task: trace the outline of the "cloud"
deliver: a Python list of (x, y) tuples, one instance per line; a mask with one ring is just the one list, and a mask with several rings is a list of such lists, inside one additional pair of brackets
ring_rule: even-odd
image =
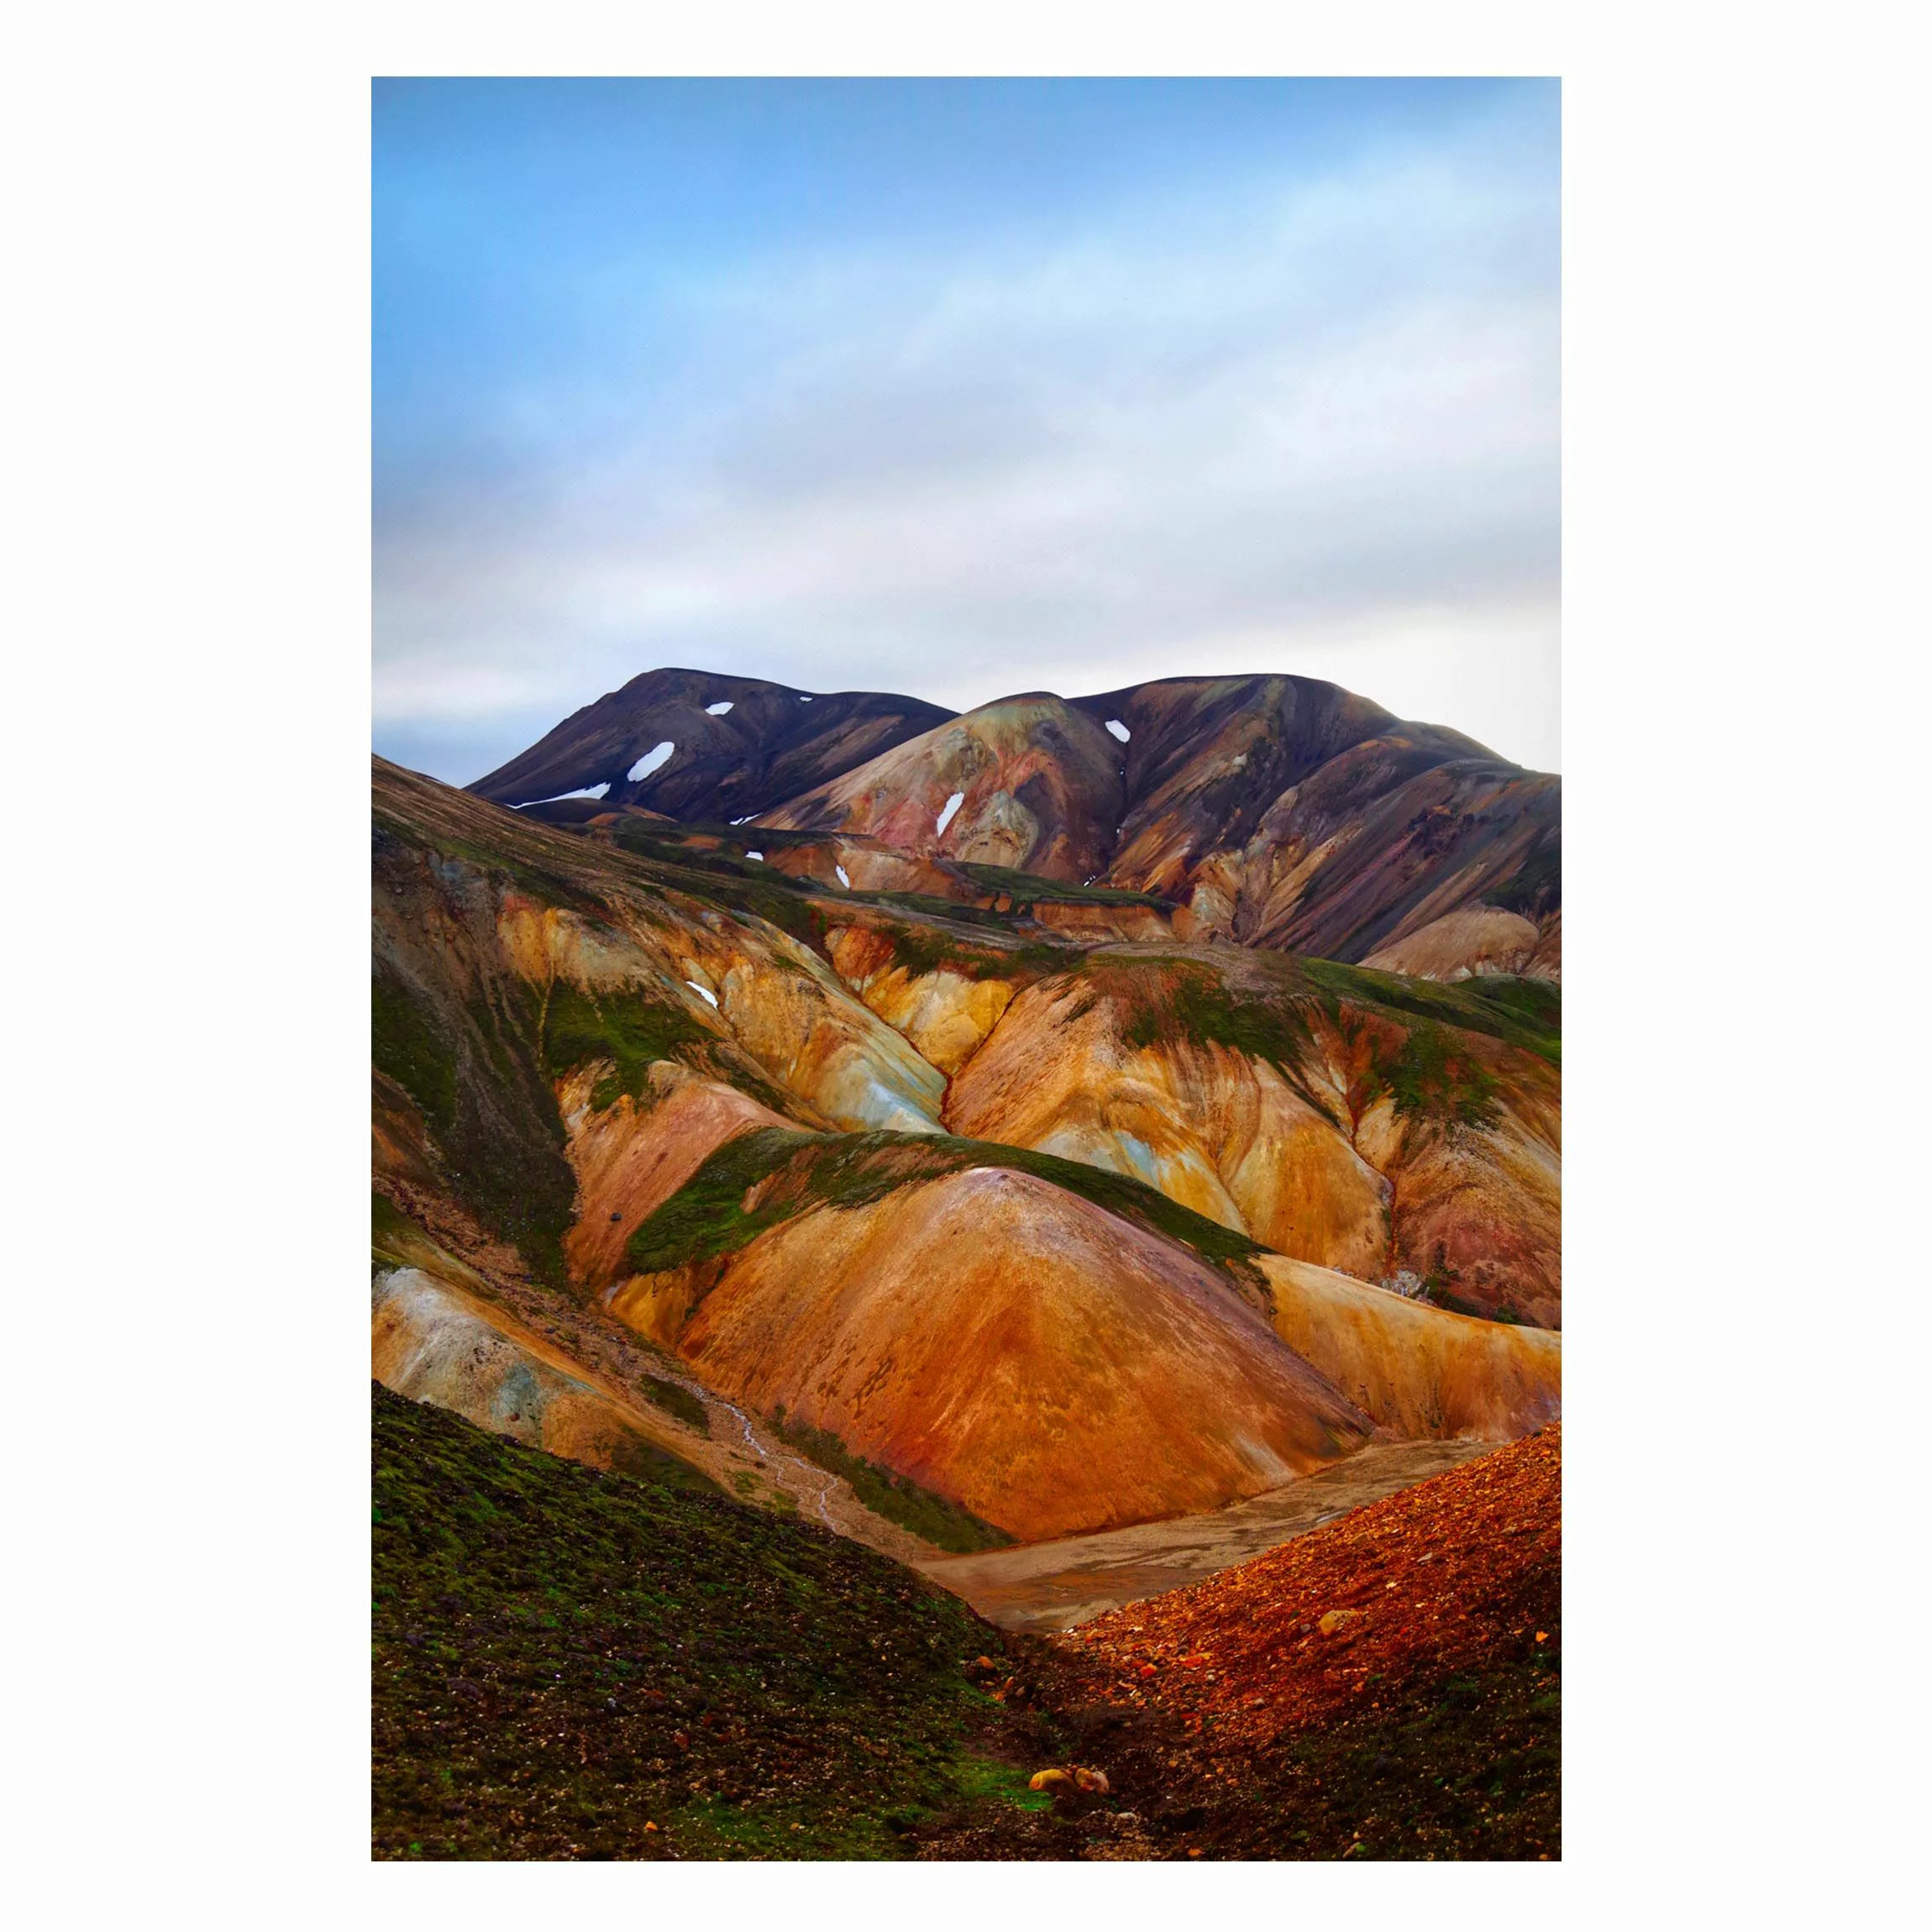
[(615, 271), (594, 286), (603, 352), (496, 404), (506, 435), (493, 459), (464, 475), (432, 460), (386, 478), (376, 539), (377, 736), (470, 764), (442, 774), (467, 780), (575, 706), (655, 664), (697, 664), (822, 688), (899, 688), (961, 707), (1017, 689), (1094, 690), (1145, 675), (1272, 668), (1331, 675), (1414, 716), (1402, 688), (1442, 698), (1434, 714), (1526, 763), (1555, 765), (1559, 436), (1555, 180), (1503, 163), (1479, 131), (1458, 148), (1384, 155), (1320, 177), (1135, 202), (1069, 232), (928, 252), (790, 249), (649, 297), (651, 355), (624, 368), (627, 281)]

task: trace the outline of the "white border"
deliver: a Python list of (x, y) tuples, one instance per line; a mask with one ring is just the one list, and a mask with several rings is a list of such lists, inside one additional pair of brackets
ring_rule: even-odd
[[(1893, 9), (1855, 4), (1812, 15), (1704, 5), (1126, 8), (1030, 3), (920, 16), (902, 7), (441, 6), (74, 8), (16, 22), (8, 95), (10, 586), (13, 906), (17, 1375), (16, 1746), (29, 1922), (176, 1908), (210, 1924), (400, 1923), (529, 1903), (966, 1922), (1000, 1908), (1101, 1910), (1137, 1925), (1209, 1912), (1411, 1911), (1453, 1926), (1520, 1911), (1817, 1923), (1882, 1902), (1914, 1819), (1887, 1739), (1916, 1741), (1917, 1598), (1905, 1588), (1924, 1504), (1880, 1509), (1923, 1326), (1912, 1139), (1898, 1095), (1917, 1098), (1915, 904), (1924, 865), (1916, 797), (1923, 612), (1904, 576), (1923, 540), (1923, 112)], [(371, 1871), (366, 1859), (360, 1327), (339, 1319), (362, 1268), (364, 770), (367, 713), (368, 78), (377, 72), (1559, 73), (1566, 118), (1570, 1412), (1567, 1863), (1554, 1869), (946, 1869)]]

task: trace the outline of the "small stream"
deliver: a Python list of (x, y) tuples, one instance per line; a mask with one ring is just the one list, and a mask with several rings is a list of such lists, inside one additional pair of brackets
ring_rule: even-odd
[(747, 1413), (715, 1391), (674, 1374), (670, 1378), (701, 1401), (722, 1408), (737, 1420), (748, 1446), (762, 1463), (787, 1465), (818, 1480), (818, 1488), (813, 1499), (818, 1514), (826, 1526), (836, 1534), (844, 1534), (828, 1510), (827, 1499), (838, 1488), (840, 1479), (790, 1452), (767, 1447), (758, 1440)]

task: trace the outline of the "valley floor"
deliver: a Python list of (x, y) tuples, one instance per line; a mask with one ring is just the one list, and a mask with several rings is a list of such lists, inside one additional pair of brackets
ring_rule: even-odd
[(1121, 1605), (1183, 1588), (1260, 1555), (1367, 1503), (1410, 1486), (1484, 1452), (1486, 1444), (1425, 1441), (1372, 1445), (1341, 1462), (1275, 1490), (1221, 1509), (1084, 1536), (964, 1556), (924, 1559), (914, 1567), (968, 1602), (990, 1622), (1010, 1630), (1065, 1631)]

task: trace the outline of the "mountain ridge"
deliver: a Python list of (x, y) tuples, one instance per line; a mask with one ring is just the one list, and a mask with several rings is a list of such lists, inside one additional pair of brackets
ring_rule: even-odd
[[(466, 789), (554, 822), (591, 826), (611, 814), (858, 842), (927, 867), (977, 866), (1080, 888), (1143, 894), (1185, 912), (1173, 935), (1379, 964), (1427, 978), (1492, 972), (1561, 979), (1561, 778), (1516, 765), (1452, 727), (1406, 720), (1335, 683), (1286, 674), (1163, 678), (1069, 699), (1036, 690), (957, 712), (893, 693), (819, 693), (696, 669), (648, 671), (564, 720), (528, 750)], [(851, 884), (851, 869), (834, 857), (825, 869)]]

